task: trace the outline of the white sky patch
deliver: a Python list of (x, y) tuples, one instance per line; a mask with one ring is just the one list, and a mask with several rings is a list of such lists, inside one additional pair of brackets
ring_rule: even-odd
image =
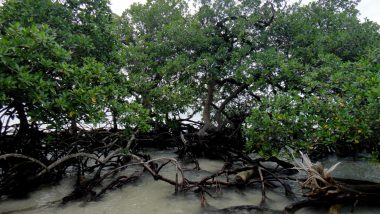
[(120, 15), (134, 3), (142, 3), (142, 4), (146, 2), (146, 0), (110, 0), (111, 4), (111, 10), (115, 13), (119, 15)]
[[(367, 18), (372, 21), (376, 22), (380, 24), (380, 0), (362, 0), (360, 4), (359, 3), (358, 8), (360, 12), (360, 17), (363, 21), (366, 17)], [(145, 0), (110, 0), (111, 4), (111, 8), (113, 12), (119, 15), (120, 15), (134, 3), (144, 3), (147, 1)], [(303, 2), (302, 3), (306, 4), (312, 1), (317, 1), (315, 0), (301, 0)], [(299, 0), (289, 0), (289, 4), (290, 3), (298, 2)]]
[(377, 22), (379, 25), (380, 23), (380, 0), (362, 0), (362, 1), (358, 6), (358, 8), (361, 14), (360, 17), (362, 19), (367, 18), (372, 21)]

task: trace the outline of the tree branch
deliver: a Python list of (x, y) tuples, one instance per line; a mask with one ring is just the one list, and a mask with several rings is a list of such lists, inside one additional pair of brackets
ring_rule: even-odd
[(248, 88), (249, 85), (244, 83), (245, 84), (240, 85), (234, 92), (223, 101), (218, 110), (216, 113), (216, 118), (218, 125), (218, 129), (221, 128), (222, 122), (222, 120), (221, 115), (228, 103), (229, 103), (235, 98), (243, 91)]

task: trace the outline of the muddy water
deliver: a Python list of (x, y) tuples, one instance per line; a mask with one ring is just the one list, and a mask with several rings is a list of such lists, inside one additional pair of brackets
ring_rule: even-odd
[[(71, 178), (64, 179), (59, 185), (41, 188), (41, 189), (32, 193), (28, 199), (20, 200), (5, 200), (0, 202), (0, 213), (23, 213), (28, 214), (32, 213), (83, 214), (97, 214), (110, 213), (114, 214), (123, 213), (135, 214), (156, 213), (190, 213), (208, 213), (200, 205), (199, 196), (193, 192), (174, 194), (174, 187), (161, 181), (154, 181), (150, 175), (145, 175), (135, 183), (126, 185), (124, 188), (107, 193), (100, 201), (94, 202), (74, 202), (64, 206), (60, 206), (58, 201), (71, 192), (75, 180)], [(225, 189), (221, 192), (220, 189), (213, 189), (209, 192), (216, 198), (207, 197), (207, 201), (211, 210), (214, 208), (222, 208), (240, 205), (259, 205), (261, 198), (261, 193), (259, 188), (257, 189), (245, 189), (243, 192), (236, 189)], [(201, 169), (200, 171), (189, 170), (195, 166), (190, 164), (184, 166), (185, 170), (185, 176), (193, 180), (200, 179), (206, 175), (219, 170), (222, 166), (224, 162), (212, 160), (200, 159), (199, 162)], [(267, 204), (270, 209), (281, 210), (287, 205), (293, 201), (285, 197), (281, 188), (267, 192)], [(376, 167), (373, 169), (371, 164), (365, 163), (367, 167), (373, 171), (363, 171), (366, 175), (378, 181), (380, 180), (380, 169)], [(373, 208), (365, 207), (356, 209), (354, 213), (380, 213), (380, 208)], [(352, 163), (348, 161), (348, 168), (345, 168), (347, 163), (343, 163), (341, 172), (337, 169), (336, 173), (341, 176), (347, 176), (341, 173), (352, 173), (357, 174), (357, 171), (350, 172)], [(174, 178), (175, 169), (172, 165), (163, 169), (162, 173), (166, 176)], [(169, 152), (152, 152), (153, 158), (166, 157), (174, 157), (173, 153)], [(326, 213), (326, 210), (304, 209), (297, 213)], [(345, 208), (342, 213), (349, 213), (350, 208)], [(332, 164), (335, 160), (326, 161), (326, 165)], [(372, 177), (374, 173), (377, 176), (376, 179)]]

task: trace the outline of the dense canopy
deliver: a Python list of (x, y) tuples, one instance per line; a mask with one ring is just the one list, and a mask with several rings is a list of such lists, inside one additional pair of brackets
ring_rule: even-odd
[(0, 97), (1, 137), (15, 134), (19, 137), (32, 136), (31, 131), (42, 131), (46, 133), (70, 129), (71, 134), (85, 126), (92, 128), (103, 126), (116, 130), (121, 129), (129, 133), (135, 129), (143, 133), (152, 133), (164, 127), (172, 134), (183, 133), (207, 139), (212, 135), (222, 138), (221, 144), (226, 144), (248, 151), (256, 151), (265, 156), (275, 156), (285, 147), (310, 151), (317, 150), (327, 152), (335, 149), (345, 152), (364, 148), (379, 155), (380, 123), (380, 87), (379, 64), (380, 42), (379, 25), (368, 20), (359, 21), (356, 0), (319, 0), (305, 5), (288, 3), (284, 0), (263, 1), (259, 0), (201, 0), (197, 1), (175, 0), (149, 0), (144, 4), (134, 4), (119, 17), (111, 12), (108, 0), (6, 0), (0, 7)]

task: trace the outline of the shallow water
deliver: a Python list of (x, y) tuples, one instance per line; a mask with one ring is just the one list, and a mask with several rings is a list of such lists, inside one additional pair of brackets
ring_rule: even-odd
[(347, 178), (359, 180), (363, 180), (375, 182), (380, 183), (380, 162), (375, 162), (367, 161), (363, 160), (355, 161), (351, 158), (337, 158), (336, 156), (332, 156), (322, 162), (327, 167), (331, 166), (338, 162), (342, 163), (333, 171), (332, 176), (339, 178)]
[[(70, 178), (63, 179), (59, 185), (41, 188), (30, 195), (29, 199), (19, 200), (6, 200), (0, 202), (0, 213), (22, 213), (29, 214), (36, 213), (79, 214), (127, 213), (131, 214), (150, 213), (166, 213), (170, 214), (187, 213), (208, 213), (201, 208), (199, 197), (196, 193), (191, 192), (174, 194), (174, 187), (161, 181), (154, 181), (150, 175), (146, 174), (140, 179), (136, 183), (128, 184), (122, 188), (105, 194), (101, 200), (96, 202), (73, 202), (63, 206), (58, 206), (60, 200), (72, 191), (74, 179)], [(241, 191), (231, 187), (231, 189), (213, 189), (209, 192), (216, 198), (207, 197), (207, 201), (210, 207), (219, 209), (239, 205), (259, 205), (261, 198), (261, 193), (260, 188)], [(341, 177), (352, 176), (358, 176), (358, 178), (380, 182), (380, 168), (367, 162), (353, 162), (349, 160), (343, 160), (342, 164), (337, 168), (334, 175)], [(194, 164), (189, 164), (184, 166), (185, 176), (193, 180), (200, 179), (206, 175), (219, 170), (222, 166), (224, 162), (215, 160), (199, 159), (201, 171), (193, 171)], [(268, 208), (277, 210), (281, 210), (293, 201), (285, 197), (281, 188), (266, 192), (268, 197), (267, 202)], [(355, 209), (355, 213), (371, 214), (380, 213), (380, 208), (359, 207)], [(152, 158), (167, 157), (176, 157), (172, 152), (152, 152)], [(162, 170), (162, 174), (169, 177), (174, 178), (175, 172), (175, 167), (169, 166)], [(296, 213), (326, 213), (326, 210), (304, 209)], [(324, 165), (329, 166), (335, 163), (337, 159), (331, 158), (324, 162)], [(342, 213), (349, 213), (351, 208), (347, 207), (342, 210)]]

